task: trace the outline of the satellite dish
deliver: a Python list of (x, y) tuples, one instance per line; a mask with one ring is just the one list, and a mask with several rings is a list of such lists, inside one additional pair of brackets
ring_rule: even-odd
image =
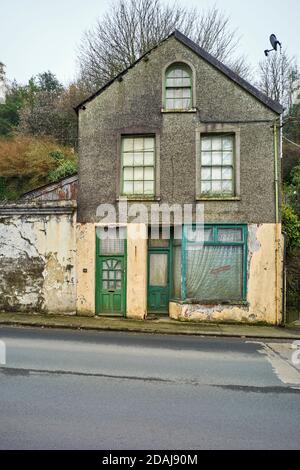
[(270, 38), (270, 42), (274, 50), (277, 51), (278, 44), (280, 47), (281, 45), (281, 44), (278, 40), (275, 34), (271, 34)]

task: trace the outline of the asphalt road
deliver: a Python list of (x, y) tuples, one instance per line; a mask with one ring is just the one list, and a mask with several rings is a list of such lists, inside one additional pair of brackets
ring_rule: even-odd
[(118, 333), (72, 331), (0, 327), (0, 339), (7, 344), (7, 364), (0, 367), (0, 449), (239, 449), (300, 449), (300, 369), (292, 364), (290, 344), (286, 342), (262, 343), (236, 339), (209, 338)]

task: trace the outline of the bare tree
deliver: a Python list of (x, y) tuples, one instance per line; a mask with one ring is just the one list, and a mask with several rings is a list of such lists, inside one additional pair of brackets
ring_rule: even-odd
[(146, 52), (170, 34), (174, 29), (178, 29), (218, 59), (225, 62), (238, 73), (243, 75), (249, 72), (245, 59), (236, 55), (239, 38), (236, 31), (231, 28), (229, 18), (214, 6), (210, 10), (203, 11), (193, 8), (187, 8), (179, 6), (175, 3), (167, 5), (160, 0), (120, 0), (113, 4), (109, 12), (105, 14), (103, 18), (98, 19), (94, 27), (85, 32), (79, 50), (78, 56), (81, 72), (81, 77), (91, 89), (99, 87), (126, 68)]
[(258, 73), (259, 73), (258, 87), (268, 96), (274, 100), (282, 103), (287, 110), (292, 106), (293, 83), (299, 78), (299, 74), (295, 60), (288, 55), (287, 51), (283, 51), (283, 54), (276, 53), (272, 53), (264, 60), (260, 61)]

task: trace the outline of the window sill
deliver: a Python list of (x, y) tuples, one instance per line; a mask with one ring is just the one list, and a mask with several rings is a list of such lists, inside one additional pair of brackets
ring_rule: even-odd
[(213, 197), (197, 196), (196, 199), (196, 201), (240, 201), (241, 199), (242, 198), (237, 196), (227, 197)]
[(197, 109), (196, 108), (186, 109), (181, 109), (183, 110), (177, 109), (166, 109), (162, 108), (161, 111), (163, 114), (167, 114), (172, 113), (170, 114), (177, 113), (196, 113), (197, 111)]
[(232, 306), (249, 306), (249, 302), (245, 300), (237, 301), (212, 300), (208, 301), (204, 301), (192, 299), (181, 300), (177, 299), (170, 299), (170, 302), (176, 303), (182, 305), (186, 304), (191, 305), (198, 305), (211, 306), (220, 305), (227, 306), (225, 305)]
[(133, 196), (130, 195), (126, 196), (120, 196), (116, 198), (116, 201), (121, 201), (119, 202), (126, 201), (145, 201), (156, 202), (161, 200), (161, 198), (160, 197), (151, 195), (152, 196), (135, 195)]

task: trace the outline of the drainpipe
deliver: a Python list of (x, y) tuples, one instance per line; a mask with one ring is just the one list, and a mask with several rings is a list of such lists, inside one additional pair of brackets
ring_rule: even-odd
[(283, 232), (283, 240), (284, 244), (283, 251), (283, 263), (282, 270), (283, 268), (282, 285), (282, 320), (283, 326), (286, 324), (287, 320), (287, 265), (286, 261), (287, 253), (287, 246), (286, 241), (287, 237), (285, 232)]
[(281, 263), (280, 258), (281, 247), (280, 244), (281, 236), (281, 232), (279, 222), (279, 189), (278, 166), (278, 148), (277, 127), (277, 123), (275, 119), (273, 127), (274, 135), (274, 173), (275, 195), (275, 246), (276, 244), (275, 253), (275, 292), (276, 314), (276, 323), (278, 324), (282, 323), (283, 319), (284, 318), (280, 318), (280, 310), (281, 306), (279, 293), (281, 288), (279, 280), (280, 272), (280, 267)]

